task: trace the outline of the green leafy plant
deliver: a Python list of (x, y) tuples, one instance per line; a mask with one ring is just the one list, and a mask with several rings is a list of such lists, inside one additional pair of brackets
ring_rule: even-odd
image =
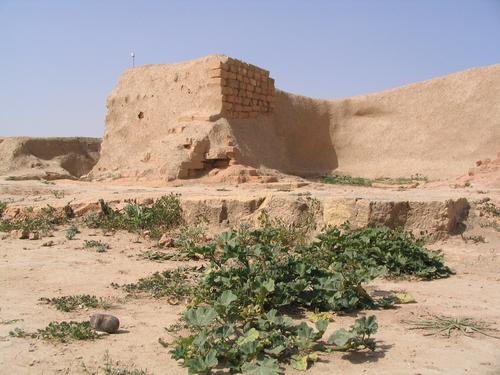
[(427, 335), (438, 335), (438, 334), (450, 337), (453, 332), (461, 333), (467, 336), (477, 333), (487, 336), (500, 339), (500, 337), (491, 335), (489, 332), (496, 332), (497, 330), (491, 327), (491, 324), (483, 321), (467, 318), (440, 316), (436, 316), (429, 319), (425, 319), (413, 321), (406, 321), (405, 323), (411, 325), (410, 329), (416, 329), (428, 331)]
[(33, 337), (50, 340), (55, 340), (61, 342), (66, 342), (70, 340), (93, 340), (99, 337), (97, 333), (91, 328), (90, 322), (86, 321), (82, 322), (78, 322), (72, 321), (68, 322), (62, 321), (64, 322), (51, 322), (46, 328), (36, 330), (38, 331), (31, 336)]
[(96, 252), (101, 253), (105, 252), (110, 248), (109, 244), (103, 242), (99, 240), (85, 240), (84, 243), (84, 247), (87, 248), (95, 248)]
[(157, 272), (150, 276), (140, 279), (135, 283), (126, 284), (118, 287), (122, 288), (129, 293), (134, 294), (148, 294), (156, 298), (169, 297), (175, 298), (181, 300), (188, 298), (193, 294), (193, 288), (199, 273), (195, 268), (180, 267), (175, 269), (161, 272)]
[(48, 204), (35, 213), (33, 207), (28, 207), (17, 217), (13, 219), (0, 219), (0, 231), (6, 232), (13, 230), (21, 230), (27, 232), (39, 232), (43, 234), (46, 234), (57, 225), (67, 222), (68, 218), (67, 213), (63, 210), (58, 210)]
[(156, 250), (149, 250), (142, 252), (139, 254), (139, 258), (156, 262), (162, 262), (170, 260), (177, 260), (176, 254), (168, 253)]
[(206, 229), (202, 226), (196, 225), (198, 226), (190, 226), (184, 227), (180, 230), (178, 234), (174, 240), (174, 246), (178, 251), (179, 255), (184, 259), (197, 259), (199, 255), (196, 249), (201, 246), (206, 242)]
[(402, 185), (411, 184), (417, 182), (427, 182), (428, 178), (419, 174), (408, 177), (391, 178), (383, 177), (372, 179), (365, 178), (359, 177), (355, 177), (340, 175), (325, 176), (321, 177), (321, 182), (329, 184), (345, 185), (366, 186), (368, 187), (373, 185), (373, 183), (378, 183), (392, 185)]
[(279, 363), (289, 363), (298, 370), (305, 370), (319, 358), (318, 353), (324, 351), (334, 351), (357, 350), (362, 348), (375, 349), (375, 342), (371, 337), (377, 330), (376, 317), (358, 319), (350, 329), (335, 331), (325, 343), (322, 338), (329, 324), (326, 320), (317, 321), (314, 328), (304, 323), (296, 324), (288, 317), (282, 315), (274, 309), (250, 316), (241, 315), (246, 310), (241, 310), (235, 294), (228, 290), (212, 305), (207, 307), (203, 306), (189, 308), (185, 313), (183, 318), (188, 329), (193, 333), (189, 336), (178, 338), (171, 351), (173, 358), (183, 360), (190, 373), (208, 373), (217, 366), (235, 372), (281, 374)]
[(41, 301), (54, 306), (57, 310), (67, 312), (73, 311), (80, 308), (98, 308), (107, 309), (111, 308), (112, 304), (108, 301), (102, 298), (98, 298), (92, 295), (71, 295), (69, 296), (65, 296), (50, 298), (40, 298), (40, 302)]
[(133, 232), (148, 231), (152, 239), (159, 239), (164, 232), (182, 223), (182, 210), (180, 203), (179, 196), (172, 193), (158, 199), (151, 205), (145, 205), (131, 204), (127, 205), (123, 211), (115, 211), (105, 202), (101, 198), (100, 203), (101, 210), (98, 214), (94, 213), (90, 214), (84, 219), (84, 223), (91, 228), (101, 228), (106, 231), (115, 230), (127, 230)]
[(30, 334), (23, 329), (18, 327), (17, 327), (13, 330), (9, 331), (9, 336), (13, 337), (22, 338), (31, 336), (31, 334)]
[(331, 176), (324, 176), (321, 178), (321, 182), (328, 184), (344, 185), (367, 186), (372, 186), (373, 180), (360, 177), (356, 177), (337, 175), (333, 175)]
[(364, 269), (347, 280), (340, 279), (336, 270), (315, 263), (298, 249), (308, 249), (303, 246), (292, 247), (286, 246), (281, 233), (270, 224), (254, 230), (243, 226), (239, 230), (223, 233), (217, 241), (195, 249), (211, 263), (197, 282), (192, 299), (192, 306), (187, 309), (183, 317), (186, 327), (193, 334), (176, 339), (171, 353), (175, 359), (182, 359), (192, 373), (206, 373), (216, 366), (239, 372), (271, 371), (279, 373), (279, 363), (290, 363), (296, 368), (305, 369), (318, 358), (318, 352), (329, 350), (354, 350), (363, 348), (374, 349), (374, 342), (370, 337), (376, 330), (375, 318), (356, 321), (355, 325), (345, 332), (346, 341), (339, 345), (341, 333), (324, 343), (322, 337), (328, 325), (328, 320), (317, 320), (314, 329), (305, 323), (297, 324), (282, 312), (293, 308), (350, 310), (363, 307), (374, 307), (377, 303), (361, 288), (361, 281), (373, 279), (374, 273), (369, 269)]
[(76, 225), (72, 225), (68, 227), (65, 233), (65, 237), (69, 240), (73, 240), (77, 234), (81, 233)]
[[(346, 225), (341, 228), (330, 228), (318, 236), (319, 240), (304, 250), (306, 256), (326, 267), (336, 267), (340, 273), (344, 273), (346, 277), (350, 277), (346, 271), (341, 271), (345, 263), (359, 269), (355, 263), (364, 264), (364, 268), (378, 269), (379, 273), (391, 277), (412, 276), (424, 279), (433, 279), (447, 277), (454, 272), (444, 264), (441, 254), (429, 250), (424, 247), (423, 242), (418, 240), (410, 233), (399, 230), (393, 230), (385, 227), (353, 229)], [(340, 262), (339, 266), (335, 266)]]

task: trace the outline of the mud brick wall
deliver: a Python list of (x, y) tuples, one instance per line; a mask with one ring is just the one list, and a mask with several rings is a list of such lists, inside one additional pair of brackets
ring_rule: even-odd
[(269, 71), (265, 70), (253, 65), (231, 58), (227, 58), (212, 70), (211, 79), (211, 83), (220, 85), (222, 97), (222, 110), (221, 114), (225, 117), (231, 119), (242, 119), (253, 118), (260, 114), (267, 114), (273, 111), (274, 105), (274, 96), (275, 92), (274, 79), (269, 77)]

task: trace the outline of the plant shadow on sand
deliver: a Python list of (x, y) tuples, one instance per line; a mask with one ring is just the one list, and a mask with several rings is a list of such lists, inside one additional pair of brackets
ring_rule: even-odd
[(369, 363), (376, 362), (380, 359), (385, 357), (386, 352), (394, 346), (391, 344), (385, 344), (381, 341), (377, 341), (377, 346), (375, 351), (361, 351), (355, 352), (353, 351), (344, 353), (341, 358), (349, 361), (354, 364), (359, 364), (369, 362)]

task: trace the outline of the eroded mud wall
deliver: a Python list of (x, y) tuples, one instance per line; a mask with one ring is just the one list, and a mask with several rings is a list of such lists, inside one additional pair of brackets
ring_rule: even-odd
[(334, 101), (308, 98), (276, 90), (268, 71), (222, 55), (213, 55), (197, 60), (178, 64), (143, 66), (126, 71), (108, 98), (108, 111), (100, 161), (92, 171), (92, 176), (125, 177), (171, 180), (177, 178), (194, 178), (207, 175), (212, 168), (227, 168), (236, 164), (257, 168), (274, 169), (284, 173), (302, 176), (311, 176), (337, 172), (364, 177), (408, 177), (417, 173), (432, 178), (446, 178), (463, 174), (477, 160), (495, 156), (500, 149), (500, 65), (475, 69), (379, 93)]

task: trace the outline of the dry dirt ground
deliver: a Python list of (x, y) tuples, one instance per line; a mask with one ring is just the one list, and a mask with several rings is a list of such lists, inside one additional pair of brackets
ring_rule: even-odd
[[(154, 272), (179, 266), (181, 262), (156, 263), (138, 258), (138, 254), (154, 246), (153, 242), (146, 240), (135, 242), (137, 235), (121, 232), (106, 237), (100, 230), (83, 229), (80, 225), (82, 232), (70, 241), (64, 237), (65, 226), (53, 232), (54, 237), (33, 241), (15, 239), (6, 235), (0, 242), (0, 374), (76, 374), (85, 373), (83, 365), (92, 373), (102, 366), (106, 352), (123, 367), (146, 369), (153, 374), (186, 374), (187, 370), (176, 363), (158, 342), (158, 338), (170, 339), (164, 327), (176, 322), (183, 305), (171, 305), (162, 299), (128, 297), (124, 291), (110, 287), (111, 283), (131, 283)], [(500, 330), (500, 233), (490, 228), (476, 228), (476, 233), (485, 237), (485, 243), (465, 242), (459, 235), (430, 245), (434, 249), (442, 249), (446, 261), (457, 273), (448, 279), (432, 281), (378, 280), (369, 285), (369, 291), (407, 291), (417, 300), (416, 304), (399, 305), (396, 309), (361, 312), (357, 315), (336, 316), (329, 330), (349, 325), (358, 316), (375, 313), (379, 322), (378, 348), (375, 352), (339, 353), (322, 356), (322, 361), (314, 365), (307, 373), (312, 375), (325, 374), (500, 374), (500, 340), (482, 335), (470, 337), (455, 335), (450, 338), (423, 335), (422, 331), (410, 330), (404, 321), (435, 315), (465, 316), (490, 322)], [(115, 300), (111, 313), (119, 317), (122, 331), (118, 334), (105, 336), (95, 341), (84, 342), (54, 343), (36, 339), (10, 337), (8, 332), (17, 327), (30, 331), (45, 327), (51, 321), (87, 320), (94, 310), (79, 310), (75, 312), (64, 313), (39, 302), (40, 297), (52, 297), (74, 294), (90, 294)], [(96, 197), (100, 192), (109, 197), (127, 190), (129, 194), (140, 194), (145, 192), (131, 187), (87, 185), (75, 183), (59, 182), (51, 187), (38, 182), (6, 182), (0, 182), (0, 200), (10, 198), (22, 205), (54, 203), (57, 199), (50, 190), (59, 189), (65, 191), (64, 202), (74, 199)], [(112, 246), (107, 252), (100, 253), (84, 248), (83, 242), (90, 239), (101, 240)], [(192, 187), (199, 194), (225, 194), (215, 188)], [(397, 193), (373, 188), (373, 194), (383, 196)], [(341, 187), (336, 190), (338, 194), (351, 194), (353, 189)], [(354, 189), (354, 195), (367, 194), (365, 189)], [(41, 245), (51, 239), (55, 244), (49, 248)], [(417, 190), (410, 195), (423, 196), (428, 193)], [(150, 187), (149, 192), (156, 195), (162, 193)], [(446, 193), (437, 188), (436, 197)], [(299, 372), (287, 368), (286, 373), (294, 374)], [(472, 191), (461, 193), (473, 196), (477, 192)], [(450, 190), (446, 194), (461, 195)]]

